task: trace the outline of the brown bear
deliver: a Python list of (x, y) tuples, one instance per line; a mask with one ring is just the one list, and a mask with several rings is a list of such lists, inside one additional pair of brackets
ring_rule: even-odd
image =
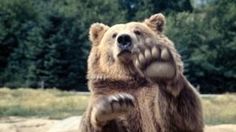
[(117, 24), (111, 27), (100, 23), (93, 24), (90, 29), (90, 38), (92, 45), (88, 61), (88, 73), (87, 75), (89, 88), (91, 92), (90, 102), (81, 122), (80, 127), (80, 132), (203, 132), (204, 123), (203, 125), (202, 106), (198, 94), (193, 87), (188, 81), (183, 74), (183, 64), (180, 57), (173, 44), (163, 33), (165, 22), (165, 18), (160, 12), (143, 21), (145, 22), (131, 22), (124, 24)]

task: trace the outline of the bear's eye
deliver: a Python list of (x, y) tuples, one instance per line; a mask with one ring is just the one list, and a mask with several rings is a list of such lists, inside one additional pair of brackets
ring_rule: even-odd
[(117, 34), (118, 33), (114, 33), (112, 36), (112, 38), (116, 38)]
[(141, 36), (141, 32), (138, 30), (134, 30), (134, 33), (139, 36), (140, 34)]

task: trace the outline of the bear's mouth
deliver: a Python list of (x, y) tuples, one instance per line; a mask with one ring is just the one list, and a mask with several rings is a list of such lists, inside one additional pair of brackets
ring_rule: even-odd
[(128, 54), (131, 54), (131, 51), (129, 50), (123, 50), (119, 52), (118, 57), (121, 56)]
[(131, 55), (132, 57), (132, 52), (129, 50), (123, 50), (119, 52), (117, 56), (121, 62), (126, 63), (126, 62), (130, 62), (132, 59)]

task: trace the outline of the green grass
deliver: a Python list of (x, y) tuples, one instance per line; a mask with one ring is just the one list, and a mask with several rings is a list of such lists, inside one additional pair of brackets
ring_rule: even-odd
[[(52, 119), (60, 119), (65, 118), (71, 116), (75, 116), (81, 115), (84, 111), (87, 105), (88, 101), (88, 95), (80, 94), (76, 92), (65, 92), (54, 89), (47, 90), (37, 89), (39, 90), (27, 89), (21, 89), (11, 90), (7, 88), (0, 88), (0, 117), (14, 116), (29, 117), (46, 117)], [(236, 94), (224, 94), (226, 95), (206, 96), (202, 97), (204, 112), (205, 124), (225, 124), (227, 123), (236, 124)]]
[(203, 107), (204, 116), (206, 124), (227, 124), (231, 123), (232, 124), (236, 124), (236, 94), (226, 94), (222, 95), (218, 95), (211, 97), (202, 97)]
[(12, 90), (5, 88), (1, 88), (0, 91), (0, 117), (11, 116), (18, 116), (29, 117), (33, 116), (38, 117), (47, 117), (53, 119), (59, 119), (74, 115), (81, 115), (85, 109), (87, 105), (88, 96), (86, 95), (78, 95), (77, 93), (73, 92), (63, 92), (55, 89), (47, 90), (37, 89), (39, 90), (27, 89), (20, 89)]

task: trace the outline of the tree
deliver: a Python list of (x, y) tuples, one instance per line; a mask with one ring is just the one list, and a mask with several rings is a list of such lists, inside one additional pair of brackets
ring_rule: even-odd
[(187, 12), (185, 11), (192, 12), (193, 10), (193, 8), (190, 0), (180, 0), (176, 1), (170, 0), (119, 0), (120, 10), (124, 10), (126, 13), (126, 19), (129, 21), (136, 19), (141, 20), (153, 14), (161, 12), (162, 13), (166, 14), (166, 15), (174, 13), (174, 14), (180, 12)]
[(232, 66), (236, 64), (235, 59), (232, 57), (235, 56), (236, 41), (235, 40), (236, 36), (234, 21), (236, 17), (236, 12), (235, 14), (236, 6), (235, 1), (216, 1), (202, 9), (205, 12), (191, 13), (181, 13), (176, 15), (172, 15), (168, 17), (168, 24), (167, 33), (170, 37), (176, 44), (177, 47), (180, 51), (183, 57), (185, 64), (186, 73), (191, 81), (196, 85), (199, 85), (201, 88), (201, 92), (207, 93), (212, 92), (216, 92), (221, 93), (227, 91), (236, 91), (236, 85), (235, 81), (236, 69)]
[[(1, 86), (16, 87), (55, 87), (68, 90), (70, 89), (85, 90), (86, 82), (86, 62), (90, 45), (88, 39), (88, 29), (91, 24), (98, 21), (102, 21), (108, 24), (120, 22), (124, 20), (124, 16), (116, 14), (121, 13), (118, 8), (118, 1), (114, 2), (108, 0), (90, 1), (63, 0), (59, 2), (55, 0), (45, 1), (36, 0), (28, 2), (25, 0), (15, 0), (7, 2), (5, 1), (0, 1), (5, 5), (0, 7), (3, 16), (0, 21), (1, 34), (0, 39), (0, 49), (1, 73), (0, 71)], [(114, 10), (111, 12), (108, 10)]]
[(236, 71), (235, 67), (236, 63), (234, 58), (236, 55), (236, 39), (235, 35), (236, 27), (235, 21), (236, 17), (236, 4), (235, 0), (211, 0), (193, 9), (190, 0), (181, 0), (177, 1), (163, 0), (117, 0), (113, 1), (109, 0), (35, 0), (31, 1), (25, 0), (0, 0), (0, 86), (17, 87), (32, 87), (36, 88), (41, 87), (47, 88), (51, 87), (55, 87), (67, 90), (71, 89), (82, 90), (86, 90), (86, 84), (87, 58), (90, 47), (90, 43), (88, 39), (88, 31), (91, 24), (97, 22), (101, 22), (110, 25), (132, 21), (141, 20), (157, 12), (162, 12), (167, 18), (167, 22), (166, 33), (175, 43), (182, 56), (185, 63), (186, 74), (193, 83), (200, 86), (202, 92), (213, 92), (236, 91), (236, 86), (235, 79)]

